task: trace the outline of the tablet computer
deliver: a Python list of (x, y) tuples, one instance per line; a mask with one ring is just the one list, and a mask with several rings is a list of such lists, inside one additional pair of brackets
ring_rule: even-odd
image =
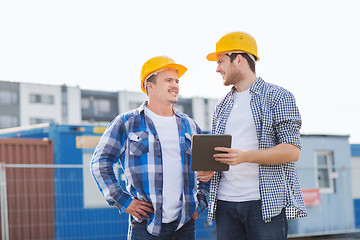
[(231, 135), (202, 134), (194, 134), (192, 137), (192, 142), (191, 171), (225, 171), (229, 170), (229, 165), (216, 161), (213, 155), (220, 152), (214, 150), (215, 147), (231, 147)]

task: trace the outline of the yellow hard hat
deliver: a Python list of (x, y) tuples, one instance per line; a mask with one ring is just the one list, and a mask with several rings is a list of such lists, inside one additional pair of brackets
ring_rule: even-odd
[(254, 55), (256, 62), (260, 59), (257, 55), (257, 45), (255, 39), (250, 35), (244, 32), (234, 32), (224, 35), (216, 44), (216, 52), (207, 55), (207, 59), (210, 61), (216, 61), (217, 59), (218, 54), (226, 52), (231, 52), (242, 51)]
[(146, 93), (146, 90), (144, 84), (145, 81), (150, 74), (158, 71), (162, 69), (172, 69), (176, 70), (178, 74), (178, 78), (179, 78), (188, 70), (185, 66), (178, 64), (175, 63), (174, 60), (169, 57), (165, 56), (158, 56), (150, 59), (145, 62), (141, 70), (141, 74), (140, 78), (141, 82), (141, 88), (144, 93)]

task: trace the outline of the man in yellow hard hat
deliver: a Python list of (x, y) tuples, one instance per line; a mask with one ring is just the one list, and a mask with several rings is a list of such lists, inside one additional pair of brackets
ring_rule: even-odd
[(233, 32), (223, 36), (216, 44), (216, 51), (207, 55), (208, 60), (217, 62), (217, 72), (221, 74), (224, 86), (232, 86), (230, 92), (218, 102), (214, 112), (212, 134), (232, 134), (232, 148), (218, 147), (214, 149), (223, 153), (215, 154), (214, 158), (218, 161), (230, 165), (229, 171), (219, 172), (196, 172), (201, 181), (211, 180), (209, 202), (209, 222), (216, 218), (217, 240), (246, 239), (256, 240), (260, 239), (273, 240), (287, 239), (287, 218), (306, 217), (306, 211), (294, 164), (299, 158), (301, 146), (300, 139), (301, 117), (293, 95), (285, 89), (266, 82), (261, 78), (256, 76), (255, 63), (259, 60), (256, 42), (252, 36), (243, 32)]
[[(148, 98), (140, 107), (115, 118), (104, 133), (94, 153), (91, 165), (91, 171), (103, 195), (110, 205), (114, 205), (121, 211), (130, 214), (128, 238), (132, 240), (139, 239), (180, 239), (187, 240), (195, 239), (195, 219), (206, 209), (209, 184), (197, 181), (195, 173), (190, 169), (191, 155), (191, 136), (196, 133), (201, 133), (199, 126), (185, 114), (177, 110), (172, 105), (177, 102), (179, 91), (179, 79), (187, 70), (184, 66), (176, 63), (170, 58), (166, 56), (159, 56), (150, 59), (144, 63), (141, 72), (140, 81), (142, 91), (147, 94)], [(126, 179), (126, 190), (121, 188), (115, 177), (112, 166), (119, 160)]]

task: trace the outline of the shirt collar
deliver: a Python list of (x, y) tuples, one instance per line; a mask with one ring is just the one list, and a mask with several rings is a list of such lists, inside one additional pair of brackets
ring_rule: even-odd
[[(256, 81), (250, 88), (250, 92), (255, 93), (253, 94), (258, 94), (260, 91), (264, 83), (264, 81), (260, 76)], [(236, 90), (235, 86), (232, 86), (232, 87), (230, 91), (227, 95), (227, 97), (233, 98), (233, 95)]]
[[(173, 109), (175, 116), (180, 118), (185, 117), (185, 114), (180, 111), (173, 106)], [(138, 109), (140, 114), (145, 114), (145, 110), (147, 102), (146, 100)]]
[(255, 83), (250, 87), (250, 92), (255, 93), (253, 94), (257, 94), (261, 92), (260, 91), (264, 84), (264, 81), (260, 76)]

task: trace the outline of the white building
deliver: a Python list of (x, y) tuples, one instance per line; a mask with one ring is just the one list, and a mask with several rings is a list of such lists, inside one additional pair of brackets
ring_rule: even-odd
[[(117, 115), (140, 106), (147, 98), (146, 94), (139, 92), (120, 91), (116, 92), (85, 90), (75, 87), (63, 85), (54, 85), (27, 83), (4, 81), (0, 81), (0, 128), (23, 126), (54, 121), (60, 124), (81, 124), (106, 125)], [(195, 120), (204, 131), (209, 131), (211, 128), (212, 113), (218, 99), (195, 98), (187, 99), (180, 97), (178, 102), (175, 107), (187, 114)]]
[(81, 90), (77, 87), (61, 86), (24, 83), (19, 83), (19, 94), (20, 126), (29, 125), (53, 121), (61, 123), (81, 124)]

